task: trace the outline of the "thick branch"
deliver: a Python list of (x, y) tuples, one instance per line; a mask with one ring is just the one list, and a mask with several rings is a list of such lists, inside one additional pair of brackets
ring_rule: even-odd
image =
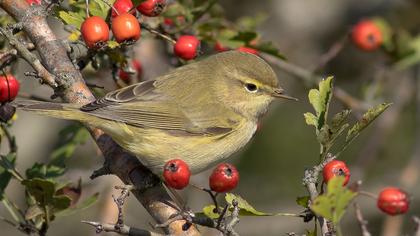
[[(66, 102), (84, 104), (94, 101), (94, 97), (86, 85), (79, 70), (77, 70), (68, 56), (66, 48), (62, 41), (58, 40), (47, 23), (45, 10), (41, 7), (31, 7), (23, 0), (0, 0), (0, 6), (18, 22), (22, 24), (24, 31), (35, 45), (38, 52), (43, 66), (61, 82), (58, 89), (56, 91)], [(115, 174), (126, 184), (130, 184), (135, 186), (135, 190), (131, 191), (158, 223), (166, 222), (169, 217), (177, 213), (177, 209), (170, 205), (174, 205), (171, 199), (161, 184), (159, 178), (142, 165), (136, 157), (127, 153), (123, 150), (109, 137), (104, 135), (102, 131), (93, 128), (91, 132), (97, 143), (104, 155), (106, 164), (106, 169), (110, 172), (104, 172)], [(170, 225), (167, 229), (167, 233), (172, 234), (176, 234), (193, 235), (198, 234), (194, 226), (187, 231), (182, 231), (183, 222), (178, 221)]]

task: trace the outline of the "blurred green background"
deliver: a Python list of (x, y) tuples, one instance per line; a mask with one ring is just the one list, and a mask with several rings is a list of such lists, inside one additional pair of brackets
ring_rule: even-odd
[[(362, 189), (376, 193), (382, 188), (391, 185), (405, 188), (412, 195), (412, 208), (405, 216), (389, 218), (376, 209), (374, 200), (361, 196), (357, 198), (373, 235), (385, 235), (390, 236), (411, 234), (415, 228), (410, 216), (420, 215), (419, 153), (415, 151), (420, 122), (416, 107), (416, 71), (412, 68), (402, 71), (390, 70), (391, 59), (381, 51), (366, 53), (347, 43), (337, 57), (319, 72), (322, 76), (335, 75), (335, 83), (352, 95), (372, 105), (385, 101), (394, 103), (393, 107), (387, 111), (355, 141), (340, 158), (349, 163), (352, 174), (351, 181), (363, 180)], [(312, 111), (307, 99), (308, 87), (298, 79), (275, 67), (281, 83), (288, 93), (298, 98), (299, 102), (279, 102), (263, 120), (261, 129), (247, 147), (229, 160), (239, 168), (241, 176), (239, 186), (234, 192), (245, 198), (256, 208), (261, 211), (298, 213), (304, 210), (295, 203), (296, 197), (308, 194), (302, 184), (303, 170), (317, 164), (319, 147), (312, 127), (306, 125), (303, 118), (303, 112)], [(415, 34), (420, 33), (420, 1), (408, 0), (299, 0), (243, 1), (225, 0), (220, 2), (225, 8), (226, 14), (232, 21), (242, 16), (255, 16), (261, 13), (267, 17), (258, 29), (264, 39), (273, 41), (290, 62), (307, 69), (315, 68), (321, 57), (333, 43), (341, 39), (351, 27), (361, 19), (378, 16), (388, 20), (393, 27)], [(88, 209), (70, 217), (61, 217), (51, 225), (50, 235), (94, 235), (94, 229), (79, 222), (85, 220), (115, 222), (116, 208), (112, 201), (111, 194), (119, 194), (111, 187), (121, 184), (117, 178), (108, 176), (91, 181), (89, 175), (102, 164), (102, 158), (98, 156), (95, 144), (90, 141), (78, 149), (70, 163), (66, 178), (73, 181), (81, 177), (84, 183), (82, 198), (96, 192), (101, 192), (99, 203)], [(18, 168), (23, 170), (37, 161), (46, 160), (58, 141), (58, 131), (69, 122), (35, 116), (28, 113), (19, 112), (19, 118), (13, 130), (16, 135), (19, 147)], [(241, 235), (284, 235), (289, 232), (304, 234), (306, 229), (313, 229), (313, 224), (305, 224), (300, 218), (276, 217), (242, 217), (237, 229)], [(126, 205), (126, 224), (142, 228), (150, 228), (151, 219), (140, 204), (132, 196)], [(136, 54), (143, 63), (146, 77), (152, 77), (167, 71), (166, 65), (156, 65), (159, 57), (154, 57), (147, 62), (147, 47), (154, 42), (143, 41), (136, 47)], [(46, 96), (50, 91), (29, 79), (24, 79), (23, 72), (27, 70), (25, 63), (20, 63), (18, 77), (23, 84), (22, 91)], [(189, 206), (198, 211), (211, 200), (206, 195), (191, 188), (182, 192)], [(347, 235), (360, 235), (359, 229), (351, 206), (343, 221), (343, 232)], [(7, 194), (19, 204), (23, 204), (23, 191), (14, 180), (7, 190)], [(0, 221), (1, 235), (21, 235), (18, 231)], [(198, 185), (207, 186), (208, 172), (193, 177), (192, 181)], [(109, 87), (106, 81), (111, 81), (110, 73), (102, 73), (94, 82)], [(345, 107), (333, 97), (332, 111), (339, 111)], [(59, 34), (63, 34), (57, 21), (50, 19)], [(0, 216), (10, 216), (1, 205)], [(203, 229), (203, 233), (217, 235), (216, 232)], [(372, 84), (378, 86), (372, 91)]]

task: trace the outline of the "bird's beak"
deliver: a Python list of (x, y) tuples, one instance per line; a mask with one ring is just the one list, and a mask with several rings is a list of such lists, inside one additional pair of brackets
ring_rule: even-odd
[(276, 98), (281, 98), (285, 99), (298, 101), (298, 99), (290, 96), (284, 93), (284, 90), (281, 88), (277, 88), (273, 90), (272, 96)]

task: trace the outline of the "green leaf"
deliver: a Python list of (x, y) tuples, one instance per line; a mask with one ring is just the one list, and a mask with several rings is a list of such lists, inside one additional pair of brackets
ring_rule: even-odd
[(329, 105), (332, 95), (332, 85), (333, 77), (329, 77), (319, 82), (319, 89), (311, 89), (308, 94), (309, 100), (313, 107), (316, 112), (316, 115), (318, 119), (317, 129), (320, 130), (325, 123), (326, 123), (327, 119)]
[(316, 127), (317, 127), (317, 118), (313, 113), (307, 112), (305, 113), (304, 114), (305, 121), (308, 125), (312, 125)]
[(362, 119), (358, 121), (355, 125), (351, 127), (347, 134), (346, 139), (346, 143), (350, 142), (356, 138), (360, 133), (362, 131), (391, 105), (391, 103), (383, 103), (373, 108), (368, 110), (362, 117)]
[(325, 123), (319, 131), (317, 137), (318, 142), (323, 145), (326, 146), (330, 145), (331, 137), (331, 133), (328, 125), (326, 124)]
[[(89, 5), (89, 10), (91, 15), (98, 16), (104, 19), (106, 18), (110, 9), (110, 6), (116, 1), (114, 0), (93, 0)], [(108, 4), (107, 4), (103, 1), (107, 1)]]
[(305, 208), (308, 208), (310, 197), (308, 196), (304, 196), (302, 197), (297, 197), (296, 199), (296, 203), (301, 206)]
[(393, 40), (393, 32), (392, 27), (384, 18), (378, 17), (374, 17), (376, 18), (372, 18), (372, 20), (379, 29), (381, 31), (382, 37), (382, 44), (384, 48), (388, 51), (392, 51), (396, 48), (395, 47)]
[(349, 115), (350, 115), (351, 111), (352, 110), (344, 110), (334, 115), (331, 122), (331, 129), (333, 133), (335, 133), (342, 128), (343, 125), (345, 125)]
[(22, 183), (26, 188), (26, 189), (35, 199), (39, 204), (41, 206), (46, 206), (52, 204), (55, 191), (55, 186), (54, 182), (49, 180), (37, 178), (33, 178), (35, 179), (26, 179), (22, 181)]
[(270, 216), (275, 215), (271, 213), (267, 213), (256, 210), (253, 206), (251, 206), (248, 202), (238, 195), (233, 194), (231, 193), (227, 193), (225, 197), (226, 202), (230, 204), (232, 204), (232, 201), (235, 200), (238, 202), (238, 206), (240, 209), (240, 215), (253, 216)]
[(323, 217), (331, 221), (335, 226), (339, 223), (342, 217), (345, 213), (348, 206), (357, 194), (357, 193), (351, 191), (343, 185), (345, 178), (341, 176), (339, 176), (331, 179), (328, 183), (327, 188), (327, 192), (317, 197), (314, 201), (310, 207), (314, 213)]
[(235, 36), (231, 38), (231, 40), (236, 41), (240, 41), (246, 43), (244, 44), (249, 44), (250, 42), (251, 41), (257, 38), (257, 33), (252, 31), (241, 31), (243, 32), (238, 32)]
[(100, 193), (96, 193), (86, 199), (82, 202), (76, 205), (76, 207), (68, 208), (62, 211), (56, 213), (57, 216), (68, 216), (80, 211), (81, 211), (90, 207), (97, 202), (99, 194)]
[(71, 204), (71, 200), (68, 196), (62, 195), (58, 195), (60, 196), (54, 196), (51, 204), (54, 212), (59, 212), (68, 208)]
[(84, 15), (81, 14), (76, 12), (73, 12), (59, 11), (59, 15), (58, 15), (61, 20), (63, 20), (64, 23), (68, 25), (72, 25), (74, 26), (78, 29), (80, 29), (82, 22), (83, 24), (84, 19)]
[(257, 49), (259, 51), (269, 54), (278, 58), (284, 60), (286, 59), (284, 55), (282, 55), (276, 46), (270, 41), (271, 42), (266, 42), (258, 43), (258, 44), (254, 46), (250, 45), (250, 47)]
[(12, 168), (13, 169), (15, 164), (16, 156), (16, 154), (15, 153), (11, 153), (3, 157), (3, 155), (0, 161), (0, 201), (1, 199), (2, 201), (4, 192), (10, 181), (12, 176), (8, 170), (8, 169)]
[(208, 217), (214, 219), (220, 218), (219, 217), (220, 215), (214, 211), (215, 209), (215, 205), (210, 205), (206, 206), (202, 209), (204, 214)]

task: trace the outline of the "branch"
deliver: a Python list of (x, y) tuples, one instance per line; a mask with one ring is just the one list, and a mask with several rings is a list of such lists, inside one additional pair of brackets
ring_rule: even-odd
[(127, 225), (118, 226), (119, 227), (121, 227), (117, 230), (117, 225), (112, 224), (102, 223), (90, 221), (81, 221), (81, 222), (92, 226), (95, 227), (96, 233), (98, 234), (102, 232), (113, 232), (121, 235), (138, 236), (163, 236), (163, 234), (161, 234), (153, 232), (146, 230), (136, 228), (127, 226)]
[[(46, 16), (45, 7), (30, 7), (25, 0), (1, 0), (0, 6), (19, 23), (21, 23), (23, 30), (34, 44), (39, 54), (42, 64), (47, 70), (58, 78), (60, 82), (57, 93), (63, 100), (70, 103), (85, 104), (95, 101), (95, 98), (86, 85), (79, 70), (77, 70), (68, 56), (66, 47), (64, 43), (56, 37), (47, 23)], [(107, 174), (111, 173), (116, 175), (122, 180), (124, 184), (129, 184), (136, 187), (131, 191), (138, 200), (158, 223), (166, 222), (169, 217), (177, 213), (177, 209), (173, 207), (173, 202), (162, 185), (160, 179), (144, 166), (140, 162), (136, 157), (128, 153), (120, 147), (108, 136), (98, 129), (90, 129), (90, 131), (104, 155), (105, 160), (104, 169)], [(190, 227), (188, 231), (183, 231), (182, 226), (184, 222), (178, 221), (170, 225), (165, 230), (167, 234), (176, 234), (197, 235), (196, 227)]]
[(412, 219), (416, 225), (414, 236), (420, 236), (420, 218), (416, 216), (413, 216)]
[[(322, 78), (321, 76), (314, 74), (310, 71), (304, 68), (294, 64), (285, 61), (269, 55), (264, 53), (264, 59), (271, 64), (277, 67), (287, 73), (301, 80), (306, 86), (311, 87), (319, 82)], [(352, 96), (338, 86), (334, 85), (334, 96), (339, 100), (346, 106), (351, 109), (357, 111), (363, 111), (369, 109), (369, 105), (358, 99)]]
[[(306, 187), (310, 195), (311, 202), (314, 202), (316, 198), (317, 198), (319, 194), (317, 188), (318, 178), (319, 174), (323, 169), (325, 165), (336, 158), (337, 157), (330, 155), (332, 154), (327, 154), (325, 160), (318, 165), (315, 166), (310, 169), (305, 170), (303, 181), (304, 186)], [(333, 233), (328, 226), (328, 222), (322, 217), (320, 216), (316, 216), (318, 220), (321, 227), (321, 231), (323, 236), (329, 235), (333, 235)]]
[(152, 34), (153, 34), (160, 37), (173, 44), (177, 43), (175, 42), (177, 41), (173, 39), (169, 36), (159, 32), (159, 31), (156, 30), (152, 28), (146, 24), (141, 22), (139, 22), (141, 26), (141, 28), (145, 29), (146, 30)]
[(354, 203), (355, 212), (356, 216), (356, 220), (357, 219), (361, 229), (362, 235), (363, 236), (371, 236), (371, 234), (367, 228), (368, 221), (364, 220), (362, 213), (358, 204), (356, 203)]
[(133, 186), (130, 185), (126, 186), (117, 186), (114, 188), (122, 191), (120, 195), (117, 199), (113, 194), (112, 196), (114, 201), (118, 208), (118, 218), (116, 223), (112, 224), (102, 223), (90, 221), (80, 221), (82, 222), (95, 227), (96, 233), (100, 233), (104, 231), (107, 232), (113, 232), (117, 233), (121, 235), (138, 236), (148, 236), (157, 235), (155, 236), (162, 235), (157, 233), (153, 232), (147, 230), (139, 229), (125, 225), (123, 219), (123, 214), (122, 209), (124, 205), (126, 199), (129, 195), (130, 192), (133, 188)]
[(26, 46), (22, 43), (12, 34), (13, 28), (8, 29), (10, 30), (3, 29), (5, 28), (0, 27), (0, 32), (6, 37), (10, 44), (12, 46), (16, 49), (20, 56), (30, 64), (36, 71), (39, 77), (43, 78), (43, 82), (47, 83), (49, 85), (53, 88), (57, 88), (58, 86), (54, 76), (48, 72), (48, 71), (41, 63), (38, 58), (29, 51)]

